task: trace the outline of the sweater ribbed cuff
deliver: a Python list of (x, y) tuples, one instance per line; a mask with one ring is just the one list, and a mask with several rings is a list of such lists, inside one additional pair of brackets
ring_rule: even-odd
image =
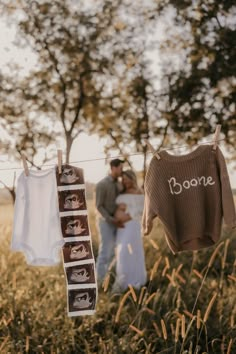
[(113, 224), (115, 220), (115, 218), (114, 217), (110, 217), (106, 219), (107, 222), (111, 224)]
[(153, 227), (153, 222), (152, 220), (147, 223), (147, 224), (142, 226), (142, 233), (145, 235), (143, 236), (148, 236), (150, 233)]
[(232, 229), (236, 228), (236, 220), (235, 220), (231, 222), (225, 222), (226, 226), (231, 229)]

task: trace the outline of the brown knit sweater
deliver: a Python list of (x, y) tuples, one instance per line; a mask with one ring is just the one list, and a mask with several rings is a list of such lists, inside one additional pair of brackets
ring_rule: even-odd
[(163, 225), (165, 230), (167, 242), (173, 253), (185, 250), (195, 250), (214, 245), (219, 239), (221, 234), (222, 216), (229, 227), (236, 227), (236, 218), (234, 202), (225, 160), (223, 155), (218, 146), (214, 151), (212, 145), (202, 145), (189, 154), (177, 156), (171, 155), (164, 151), (159, 153), (161, 159), (159, 160), (155, 157), (152, 158), (146, 176), (144, 185), (145, 195), (145, 202), (143, 216), (143, 230), (144, 234), (149, 234), (152, 228), (153, 219), (158, 216)]

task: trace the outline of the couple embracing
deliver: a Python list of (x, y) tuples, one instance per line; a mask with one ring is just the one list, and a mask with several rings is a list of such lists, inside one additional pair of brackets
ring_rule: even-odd
[[(119, 292), (124, 290), (130, 285), (138, 289), (146, 283), (146, 272), (144, 254), (141, 232), (141, 221), (144, 203), (144, 196), (140, 188), (138, 188), (136, 174), (131, 170), (123, 171), (123, 165), (124, 161), (119, 159), (115, 159), (110, 162), (110, 174), (98, 183), (96, 187), (96, 205), (99, 216), (99, 233), (100, 239), (99, 250), (97, 260), (97, 273), (98, 283), (102, 284), (114, 255), (116, 250), (116, 277), (113, 286), (113, 292)], [(122, 177), (122, 183), (119, 182), (119, 177)]]

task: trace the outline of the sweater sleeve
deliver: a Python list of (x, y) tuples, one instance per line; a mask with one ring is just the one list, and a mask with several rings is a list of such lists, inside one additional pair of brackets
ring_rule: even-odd
[(150, 200), (149, 196), (145, 195), (144, 206), (142, 218), (142, 231), (145, 236), (149, 234), (151, 232), (153, 225), (154, 214), (152, 214), (150, 207)]
[(232, 190), (230, 184), (230, 182), (226, 164), (224, 157), (219, 147), (217, 147), (217, 152), (216, 150), (218, 164), (219, 168), (221, 184), (221, 195), (222, 201), (223, 215), (224, 221), (226, 225), (232, 228), (236, 228), (236, 218), (235, 207)]
[(151, 162), (147, 173), (145, 178), (144, 187), (144, 205), (142, 219), (142, 231), (145, 236), (149, 234), (150, 234), (151, 231), (153, 226), (153, 220), (156, 216), (156, 214), (154, 211), (153, 207), (154, 197), (152, 193), (152, 188), (154, 187), (155, 183), (154, 173), (152, 170), (152, 164)]

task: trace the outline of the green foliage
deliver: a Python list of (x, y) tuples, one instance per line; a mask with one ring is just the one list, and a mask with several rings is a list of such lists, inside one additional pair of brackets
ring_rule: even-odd
[[(236, 31), (234, 14), (236, 9), (233, 1), (222, 2), (218, 1), (187, 1), (183, 2), (168, 0), (164, 8), (161, 1), (157, 8), (164, 18), (172, 8), (173, 27), (169, 29), (163, 41), (160, 52), (163, 58), (163, 89), (166, 95), (166, 108), (171, 129), (184, 139), (188, 137), (191, 143), (203, 136), (213, 132), (217, 123), (222, 125), (222, 132), (226, 139), (226, 144), (232, 147), (232, 153), (235, 148), (236, 132), (235, 99), (236, 99), (235, 78), (236, 63), (235, 46)], [(171, 53), (175, 57), (174, 61), (169, 57)]]
[[(20, 113), (14, 105), (14, 101), (5, 96), (6, 104), (2, 110), (1, 115), (4, 121), (13, 122), (23, 114), (29, 122), (28, 116), (33, 112), (45, 117), (58, 129), (56, 123), (59, 118), (60, 124), (59, 134), (63, 131), (66, 144), (66, 160), (68, 161), (71, 147), (75, 138), (83, 131), (99, 132), (102, 125), (103, 132), (107, 125), (103, 123), (103, 119), (111, 108), (107, 95), (111, 92), (112, 82), (121, 80), (118, 73), (123, 72), (127, 65), (131, 65), (140, 49), (132, 39), (138, 35), (141, 16), (144, 6), (139, 12), (136, 6), (129, 10), (129, 5), (122, 1), (113, 1), (105, 0), (93, 6), (88, 6), (86, 1), (81, 1), (79, 7), (71, 1), (46, 1), (34, 2), (27, 0), (20, 0), (19, 7), (23, 9), (24, 16), (18, 21), (16, 16), (14, 20), (19, 29), (18, 40), (19, 45), (29, 45), (38, 58), (38, 64), (27, 77), (17, 82), (19, 89), (15, 92), (16, 85), (15, 81), (9, 82), (9, 91), (11, 95), (17, 93), (17, 107), (21, 106)], [(134, 11), (132, 20), (123, 14)], [(111, 118), (108, 123), (110, 129), (112, 125)], [(118, 111), (115, 117), (118, 126)], [(9, 128), (14, 130), (14, 125), (10, 124)], [(7, 114), (7, 107), (11, 110)]]
[[(153, 140), (157, 148), (169, 146), (183, 141), (193, 145), (202, 138), (214, 132), (217, 123), (222, 125), (222, 134), (233, 158), (235, 153), (236, 129), (235, 104), (236, 95), (235, 86), (235, 6), (233, 1), (178, 1), (174, 0), (156, 1), (103, 0), (92, 4), (83, 0), (79, 4), (73, 1), (43, 0), (37, 2), (29, 0), (19, 0), (17, 4), (22, 9), (19, 18), (17, 9), (5, 12), (18, 27), (18, 46), (29, 45), (39, 60), (37, 65), (28, 76), (22, 79), (13, 73), (11, 77), (2, 76), (0, 112), (1, 122), (17, 142), (17, 149), (26, 150), (31, 156), (40, 147), (48, 145), (59, 136), (64, 135), (66, 147), (66, 158), (68, 162), (71, 147), (75, 138), (83, 131), (95, 133), (107, 138), (106, 154), (112, 149), (125, 156), (136, 151), (142, 152), (144, 157), (143, 171), (145, 175), (147, 150), (143, 139), (147, 138)], [(162, 70), (156, 71), (152, 66), (153, 62), (160, 64)], [(22, 133), (17, 137), (19, 127)], [(158, 61), (154, 60), (158, 54)]]

